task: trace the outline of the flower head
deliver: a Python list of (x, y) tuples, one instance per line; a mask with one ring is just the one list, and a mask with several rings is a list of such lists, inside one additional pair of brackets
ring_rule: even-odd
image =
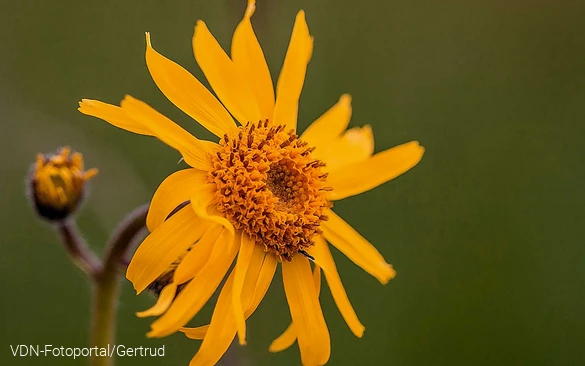
[(242, 230), (255, 242), (264, 245), (265, 251), (290, 261), (294, 255), (314, 245), (313, 235), (323, 233), (319, 228), (321, 221), (328, 219), (324, 212), (332, 205), (327, 201), (325, 193), (330, 189), (326, 185), (327, 174), (322, 169), (324, 163), (313, 158), (311, 153), (314, 149), (297, 137), (293, 130), (285, 132), (282, 125), (274, 126), (267, 120), (249, 123), (241, 127), (230, 136), (226, 134), (220, 142), (220, 146), (213, 160), (213, 169), (208, 172), (208, 182), (216, 186), (215, 197), (219, 213), (230, 221), (237, 230)]
[(35, 208), (40, 216), (50, 221), (62, 220), (71, 215), (78, 207), (84, 195), (87, 180), (96, 175), (98, 171), (95, 167), (84, 172), (84, 163), (82, 154), (78, 152), (71, 154), (70, 147), (63, 147), (55, 155), (38, 154), (36, 162), (31, 171), (29, 181), (31, 195)]
[[(166, 178), (154, 194), (147, 219), (150, 234), (138, 248), (128, 268), (127, 277), (139, 293), (148, 287), (161, 292), (156, 304), (138, 316), (162, 316), (153, 323), (149, 336), (160, 337), (179, 331), (203, 342), (190, 365), (213, 365), (219, 360), (237, 333), (241, 345), (245, 344), (246, 320), (256, 309), (268, 289), (278, 263), (282, 265), (283, 281), (292, 320), (291, 327), (269, 347), (274, 352), (290, 347), (297, 339), (303, 365), (322, 365), (328, 361), (330, 353), (329, 334), (318, 298), (322, 270), (340, 311), (352, 332), (361, 338), (364, 329), (348, 299), (329, 249), (329, 242), (382, 283), (387, 283), (396, 273), (371, 244), (331, 210), (333, 201), (362, 193), (404, 173), (420, 161), (425, 150), (415, 141), (373, 155), (373, 135), (370, 127), (347, 129), (351, 114), (351, 98), (346, 94), (300, 136), (296, 131), (298, 103), (313, 45), (303, 10), (298, 13), (275, 93), (268, 67), (250, 21), (255, 9), (255, 1), (249, 0), (244, 17), (236, 29), (232, 40), (231, 57), (226, 54), (201, 20), (197, 22), (193, 39), (194, 55), (217, 98), (186, 70), (155, 51), (147, 32), (146, 63), (153, 80), (170, 101), (218, 137), (217, 142), (199, 140), (144, 103), (128, 96), (117, 106), (93, 100), (81, 100), (79, 111), (100, 118), (118, 127), (139, 134), (154, 136), (179, 151), (190, 168), (178, 171)], [(209, 299), (235, 261), (235, 265), (221, 291), (210, 324), (195, 328), (184, 328)]]

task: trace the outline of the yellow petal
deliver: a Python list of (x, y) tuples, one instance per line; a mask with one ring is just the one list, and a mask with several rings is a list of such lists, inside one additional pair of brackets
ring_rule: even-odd
[[(226, 351), (231, 343), (236, 332), (236, 323), (233, 311), (232, 303), (235, 274), (235, 269), (226, 282), (221, 292), (211, 320), (211, 323), (206, 332), (203, 341), (197, 353), (191, 361), (190, 365), (204, 366), (208, 365), (210, 366), (215, 365)], [(252, 259), (246, 278), (245, 284), (242, 294), (242, 301), (251, 301), (253, 286), (248, 286), (248, 284), (260, 283), (260, 277), (262, 276), (261, 263), (262, 258), (255, 255), (256, 259)], [(202, 332), (200, 330), (196, 330), (184, 328), (180, 330), (189, 336)], [(254, 253), (259, 253), (255, 249)], [(258, 245), (256, 247), (262, 247)]]
[(137, 293), (141, 292), (158, 277), (194, 243), (200, 238), (207, 227), (205, 221), (198, 218), (191, 209), (185, 208), (180, 210), (161, 225), (149, 235), (145, 239), (136, 251), (128, 267), (126, 276), (132, 282)]
[(215, 184), (207, 184), (205, 185), (199, 186), (193, 189), (193, 193), (191, 197), (191, 205), (198, 216), (206, 220), (209, 220), (222, 226), (228, 230), (232, 237), (231, 241), (235, 235), (235, 230), (232, 224), (225, 218), (219, 215), (209, 214), (209, 207), (215, 199)]
[[(273, 341), (269, 347), (269, 352), (279, 352), (284, 350), (288, 348), (293, 345), (297, 338), (297, 333), (293, 323), (292, 322), (282, 335)], [(320, 267), (316, 265), (313, 272), (313, 278), (317, 291), (318, 296), (320, 292), (321, 283), (320, 279), (321, 275)]]
[(339, 138), (346, 129), (350, 121), (352, 112), (351, 103), (351, 96), (348, 94), (343, 94), (337, 103), (311, 124), (302, 134), (301, 139), (310, 145), (316, 147), (315, 154), (322, 150), (326, 149), (329, 144)]
[[(247, 319), (257, 308), (268, 289), (273, 278), (277, 263), (277, 259), (274, 255), (264, 253), (262, 245), (256, 245), (253, 254), (246, 276), (241, 297), (243, 306), (245, 304), (245, 318)], [(209, 324), (194, 328), (182, 328), (181, 331), (188, 337), (192, 339), (203, 339), (209, 328)]]
[(128, 115), (137, 120), (143, 121), (149, 128), (152, 133), (166, 144), (178, 150), (183, 156), (186, 162), (193, 167), (202, 170), (208, 170), (212, 167), (209, 155), (213, 153), (212, 146), (216, 144), (199, 140), (193, 136), (169, 119), (146, 104), (130, 96), (126, 96), (121, 103), (122, 109), (126, 111)]
[(340, 278), (334, 261), (327, 244), (321, 236), (314, 237), (315, 245), (307, 250), (315, 259), (315, 263), (323, 269), (327, 281), (335, 302), (343, 317), (353, 333), (358, 337), (362, 338), (365, 327), (361, 324), (348, 298)]
[[(253, 293), (251, 298), (247, 305), (246, 312), (246, 317), (250, 316), (257, 308), (267, 292), (275, 273), (278, 261), (276, 256), (270, 253), (266, 253), (259, 273), (257, 277), (257, 281), (255, 283), (251, 280), (244, 285), (244, 292), (253, 289)], [(263, 248), (260, 244), (256, 246), (260, 248), (255, 248), (254, 255), (256, 256), (260, 255), (261, 250), (263, 253)]]
[(313, 37), (309, 35), (309, 30), (305, 18), (305, 14), (302, 9), (297, 15), (293, 29), (291, 38), (280, 75), (278, 80), (274, 116), (274, 124), (279, 125), (285, 125), (287, 130), (292, 129), (296, 131), (298, 111), (298, 103), (304, 82), (307, 66), (311, 58), (313, 47)]
[(212, 366), (217, 364), (217, 363), (229, 347), (236, 333), (236, 324), (231, 301), (235, 274), (235, 271), (232, 271), (220, 294), (211, 319), (211, 324), (205, 337), (198, 351), (191, 361), (189, 366)]
[(283, 350), (287, 349), (292, 346), (297, 339), (297, 333), (293, 323), (291, 323), (287, 329), (277, 338), (271, 343), (269, 347), (269, 351), (274, 353), (283, 351)]
[(91, 168), (83, 173), (83, 179), (86, 180), (87, 180), (97, 175), (99, 171), (97, 168)]
[(245, 311), (244, 312), (246, 319), (255, 311), (268, 289), (274, 274), (276, 267), (277, 261), (274, 255), (264, 252), (264, 247), (261, 245), (254, 245), (251, 259), (248, 268), (242, 290), (241, 301)]
[(153, 80), (166, 97), (181, 110), (197, 121), (211, 132), (220, 137), (236, 129), (236, 125), (227, 111), (209, 90), (202, 84), (190, 73), (179, 65), (163, 56), (153, 49), (150, 40), (150, 34), (146, 32), (146, 63)]
[(144, 123), (135, 120), (129, 116), (127, 114), (122, 108), (96, 100), (84, 99), (79, 103), (78, 110), (82, 113), (91, 116), (99, 118), (119, 128), (135, 133), (145, 135), (153, 135)]
[(327, 184), (333, 187), (333, 191), (328, 192), (327, 198), (331, 200), (338, 200), (364, 192), (376, 187), (404, 173), (413, 167), (421, 160), (424, 153), (424, 148), (416, 141), (412, 141), (379, 153), (364, 161), (345, 166), (344, 169), (339, 169), (330, 173), (327, 179)]
[(154, 306), (144, 311), (135, 313), (138, 317), (142, 317), (157, 316), (162, 314), (168, 309), (172, 302), (175, 296), (177, 289), (177, 285), (174, 283), (170, 283), (161, 291), (157, 300)]
[(135, 133), (155, 136), (181, 153), (186, 162), (197, 169), (208, 170), (211, 166), (208, 156), (216, 151), (217, 144), (207, 141), (198, 140), (173, 122), (144, 103), (127, 95), (122, 102), (122, 107), (118, 107), (97, 101), (84, 99), (80, 103), (79, 109), (82, 113), (103, 119), (113, 125)]
[[(185, 336), (191, 339), (198, 340), (203, 340), (205, 337), (209, 329), (209, 325), (206, 325), (197, 327), (194, 328), (184, 327), (178, 330), (185, 334)], [(225, 290), (225, 286), (224, 284), (224, 288)], [(234, 334), (235, 336), (235, 331)]]
[(181, 204), (190, 200), (193, 188), (203, 185), (206, 181), (206, 173), (202, 171), (194, 169), (185, 169), (173, 173), (164, 180), (157, 189), (151, 201), (146, 221), (147, 227), (151, 232), (165, 221), (169, 214)]
[(193, 47), (196, 60), (211, 86), (221, 101), (238, 121), (243, 124), (250, 121), (255, 122), (259, 121), (262, 117), (260, 110), (260, 106), (255, 94), (246, 80), (232, 61), (223, 50), (217, 41), (210, 32), (206, 25), (203, 21), (199, 20), (196, 25), (193, 40)]
[(315, 286), (317, 290), (317, 294), (318, 296), (320, 295), (321, 281), (321, 268), (319, 265), (315, 265), (313, 272), (313, 278)]
[(356, 163), (365, 161), (372, 156), (374, 149), (374, 141), (371, 126), (367, 125), (363, 127), (352, 128), (346, 131), (343, 135), (331, 142), (323, 149), (317, 148), (314, 152), (314, 157), (326, 163), (326, 171), (330, 173), (339, 169), (343, 169)]
[(238, 248), (230, 238), (234, 238), (224, 228), (212, 251), (209, 261), (199, 274), (188, 283), (174, 300), (171, 306), (164, 315), (154, 322), (151, 326), (151, 331), (146, 335), (149, 337), (164, 337), (176, 331), (183, 326), (194, 316), (199, 312), (215, 291), (227, 272), (236, 255)]
[[(277, 261), (275, 256), (266, 252), (265, 254), (263, 245), (254, 245), (251, 259), (248, 268), (242, 290), (241, 300), (246, 319), (255, 311), (268, 289), (274, 274), (276, 267)], [(250, 241), (250, 237), (246, 240)]]
[(190, 250), (179, 264), (176, 269), (172, 280), (178, 284), (182, 284), (197, 276), (207, 263), (214, 246), (217, 241), (222, 230), (222, 226), (213, 224), (210, 224), (211, 227), (205, 232), (201, 238)]
[(327, 209), (326, 214), (329, 219), (323, 222), (321, 227), (325, 238), (357, 265), (376, 278), (383, 284), (385, 284), (396, 275), (395, 270), (385, 260), (376, 248), (364, 238), (347, 223), (332, 211)]
[(231, 52), (232, 60), (236, 67), (244, 77), (254, 93), (260, 109), (262, 119), (268, 119), (272, 118), (274, 107), (274, 91), (271, 76), (265, 58), (264, 54), (254, 32), (250, 19), (254, 12), (255, 8), (255, 0), (248, 0), (248, 5), (243, 20), (240, 22), (233, 35)]
[(330, 339), (328, 330), (322, 312), (308, 259), (300, 255), (295, 255), (291, 261), (283, 261), (282, 265), (283, 279), (285, 291), (290, 310), (291, 316), (297, 332), (299, 346), (301, 355), (301, 359), (304, 365), (323, 365), (328, 361), (330, 354)]
[(248, 268), (252, 259), (253, 253), (256, 246), (255, 242), (246, 234), (242, 232), (240, 243), (240, 248), (234, 271), (235, 273), (232, 294), (232, 302), (235, 319), (237, 326), (238, 337), (240, 345), (245, 345), (246, 327), (244, 311), (241, 297), (245, 279)]

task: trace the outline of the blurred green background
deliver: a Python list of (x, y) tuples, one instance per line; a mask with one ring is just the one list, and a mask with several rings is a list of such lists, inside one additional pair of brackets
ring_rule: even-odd
[[(353, 95), (354, 113), (351, 126), (371, 124), (375, 132), (376, 152), (416, 138), (428, 151), (420, 164), (409, 173), (368, 193), (336, 203), (336, 211), (375, 244), (399, 273), (385, 288), (339, 253), (334, 253), (351, 301), (367, 329), (363, 339), (355, 339), (337, 311), (327, 288), (320, 295), (333, 342), (330, 365), (585, 365), (585, 149), (585, 1), (498, 0), (494, 1), (352, 1), (346, 0), (294, 1), (259, 1), (253, 21), (274, 77), (278, 75), (297, 10), (305, 8), (315, 47), (300, 105), (301, 130), (347, 92)], [(84, 365), (87, 359), (12, 357), (10, 344), (47, 344), (77, 347), (86, 345), (90, 292), (83, 274), (69, 262), (52, 229), (35, 218), (24, 197), (24, 177), (37, 152), (48, 152), (67, 144), (84, 153), (88, 165), (101, 169), (78, 221), (86, 237), (98, 253), (118, 221), (136, 206), (146, 202), (166, 175), (180, 168), (177, 153), (156, 140), (127, 133), (75, 111), (80, 98), (95, 98), (117, 104), (126, 93), (142, 99), (200, 137), (212, 136), (169, 103), (151, 80), (144, 63), (144, 31), (150, 31), (155, 48), (204, 80), (192, 56), (191, 41), (195, 20), (203, 18), (225, 49), (245, 7), (245, 0), (121, 1), (26, 0), (2, 2), (0, 16), (0, 283), (0, 365)], [(263, 303), (248, 323), (248, 346), (234, 350), (231, 365), (300, 365), (297, 345), (280, 354), (269, 354), (268, 345), (290, 322), (281, 280), (277, 278)], [(119, 312), (118, 343), (130, 346), (166, 346), (165, 358), (118, 358), (119, 365), (186, 365), (199, 346), (179, 334), (156, 340), (144, 338), (151, 320), (133, 316), (154, 302), (150, 295), (135, 296), (129, 283), (124, 282)], [(195, 323), (201, 324), (211, 312), (209, 306)]]

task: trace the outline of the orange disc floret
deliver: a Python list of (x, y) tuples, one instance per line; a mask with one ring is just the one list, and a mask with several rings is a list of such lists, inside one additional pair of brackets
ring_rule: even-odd
[(319, 224), (328, 218), (322, 213), (332, 205), (325, 198), (327, 174), (322, 171), (323, 163), (312, 158), (311, 153), (314, 150), (298, 138), (294, 131), (285, 132), (282, 125), (276, 126), (270, 125), (266, 120), (239, 127), (232, 135), (224, 135), (217, 153), (213, 158), (213, 167), (208, 176), (208, 180), (216, 185), (217, 208), (236, 228), (244, 231), (258, 243), (264, 245), (266, 251), (271, 251), (281, 259), (290, 260), (294, 254), (304, 250), (314, 244), (312, 238), (314, 234), (321, 234)]

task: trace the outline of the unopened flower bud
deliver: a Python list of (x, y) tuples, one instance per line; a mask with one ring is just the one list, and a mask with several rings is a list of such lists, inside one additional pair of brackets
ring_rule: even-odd
[(38, 154), (36, 162), (31, 170), (29, 179), (30, 197), (39, 216), (50, 221), (60, 221), (70, 216), (79, 206), (83, 198), (86, 188), (86, 182), (99, 172), (94, 168), (84, 171), (83, 155), (79, 152), (71, 153), (70, 147), (63, 147), (55, 155)]

